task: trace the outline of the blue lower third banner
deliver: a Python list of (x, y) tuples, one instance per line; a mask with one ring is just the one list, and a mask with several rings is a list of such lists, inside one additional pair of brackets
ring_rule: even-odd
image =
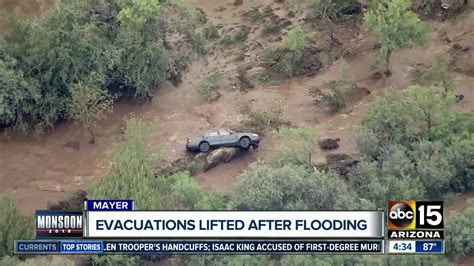
[(150, 254), (247, 254), (251, 253), (268, 254), (300, 254), (323, 253), (345, 253), (384, 254), (384, 240), (269, 240), (206, 240), (172, 241), (158, 240), (140, 241), (98, 240), (56, 241), (18, 240), (15, 243), (15, 254)]

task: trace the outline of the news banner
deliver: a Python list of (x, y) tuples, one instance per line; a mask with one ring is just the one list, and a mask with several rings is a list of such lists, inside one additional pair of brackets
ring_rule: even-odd
[(16, 255), (29, 254), (216, 254), (383, 254), (389, 253), (400, 254), (444, 254), (443, 202), (427, 201), (388, 201), (387, 217), (382, 210), (362, 211), (146, 211), (134, 210), (134, 200), (87, 200), (84, 205), (84, 210), (72, 211), (60, 211), (40, 210), (36, 211), (36, 240), (15, 240), (14, 251)]

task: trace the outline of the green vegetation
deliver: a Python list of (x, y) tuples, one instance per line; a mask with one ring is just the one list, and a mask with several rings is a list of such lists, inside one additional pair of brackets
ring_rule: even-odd
[(235, 35), (234, 34), (234, 38), (233, 36), (234, 42), (244, 42), (248, 37), (248, 33), (249, 35), (250, 28), (246, 26), (241, 26)]
[(249, 10), (250, 11), (245, 12), (243, 16), (247, 18), (252, 22), (259, 22), (263, 21), (264, 17), (264, 14), (261, 13), (259, 9), (259, 7), (254, 7)]
[(470, 206), (461, 213), (457, 213), (451, 218), (447, 221), (446, 226), (446, 234), (445, 238), (446, 244), (446, 254), (455, 256), (457, 258), (465, 256), (472, 256), (474, 253), (474, 248), (472, 244), (474, 232), (474, 208), (471, 201)]
[(203, 29), (203, 36), (207, 39), (214, 39), (219, 37), (218, 29), (217, 28), (214, 24), (210, 23)]
[(218, 91), (219, 87), (219, 82), (221, 78), (220, 74), (217, 70), (213, 70), (206, 76), (204, 80), (200, 82), (197, 88), (198, 91), (204, 100), (208, 101), (212, 101), (216, 99), (220, 96), (220, 92)]
[(336, 36), (335, 29), (335, 23), (339, 22), (349, 11), (353, 10), (361, 12), (362, 7), (360, 3), (356, 0), (345, 0), (341, 1), (323, 0), (309, 0), (307, 4), (307, 20), (313, 24), (318, 24), (321, 20), (326, 27), (330, 38), (336, 44), (341, 45), (341, 43)]
[(411, 11), (411, 0), (390, 0), (388, 1), (376, 0), (372, 2), (373, 8), (365, 14), (365, 22), (368, 27), (376, 33), (382, 46), (377, 54), (377, 70), (379, 70), (387, 76), (391, 76), (390, 63), (391, 54), (395, 51), (409, 47), (414, 44), (422, 44), (428, 41), (429, 37), (429, 30), (428, 26), (421, 22), (417, 15)]
[(429, 67), (417, 70), (414, 74), (415, 76), (415, 80), (423, 84), (426, 84), (443, 87), (445, 91), (452, 91), (454, 88), (454, 75), (449, 71), (448, 60), (441, 58), (433, 60)]
[[(25, 217), (20, 214), (16, 204), (15, 200), (8, 196), (0, 194), (0, 258), (4, 256), (13, 254), (13, 248), (14, 240), (23, 239), (33, 239), (34, 235), (34, 222), (33, 218), (29, 217)], [(0, 260), (1, 263), (4, 260)]]
[(378, 101), (371, 105), (368, 115), (363, 121), (356, 138), (360, 152), (367, 157), (364, 161), (360, 163), (353, 174), (352, 181), (360, 195), (369, 195), (379, 206), (383, 205), (387, 198), (407, 198), (414, 199), (439, 198), (451, 191), (459, 192), (474, 189), (474, 166), (472, 160), (474, 156), (473, 119), (471, 113), (461, 113), (450, 111), (450, 107), (454, 102), (454, 96), (450, 91), (444, 95), (418, 86), (410, 86), (404, 93), (404, 97), (391, 95)]
[(332, 80), (334, 81), (325, 81), (322, 86), (309, 88), (309, 95), (313, 97), (315, 104), (326, 104), (330, 107), (332, 111), (336, 112), (346, 107), (346, 105), (342, 89), (343, 86), (347, 85), (345, 82)]
[[(112, 111), (113, 100), (107, 91), (103, 90), (98, 86), (93, 84), (95, 82), (89, 82), (87, 85), (80, 82), (78, 84), (74, 84), (71, 93), (71, 101), (68, 105), (68, 114), (71, 119), (81, 124), (82, 126), (91, 136), (90, 142), (95, 144), (95, 129), (97, 122), (105, 118), (106, 114)], [(98, 77), (93, 76), (92, 80), (98, 80)]]
[(221, 40), (221, 43), (225, 45), (231, 45), (234, 41), (232, 37), (232, 36), (226, 34), (226, 35), (223, 36)]
[(267, 48), (263, 52), (262, 60), (265, 65), (272, 69), (289, 76), (297, 76), (311, 73), (313, 64), (320, 62), (308, 49), (308, 37), (307, 33), (292, 29), (287, 34), (283, 40), (283, 44)]
[(316, 129), (312, 127), (301, 127), (297, 128), (282, 128), (279, 132), (279, 138), (281, 142), (278, 152), (272, 156), (271, 155), (270, 161), (274, 163), (277, 162), (277, 164), (284, 164), (284, 162), (291, 162), (295, 164), (305, 164), (308, 166), (312, 166), (312, 157), (316, 151), (317, 147), (317, 140), (318, 134)]
[(253, 166), (240, 176), (236, 184), (229, 204), (231, 209), (244, 210), (301, 210), (305, 209), (316, 210), (345, 209), (350, 209), (359, 208), (357, 197), (343, 179), (335, 174), (319, 172), (301, 165), (295, 165), (286, 163), (278, 167), (265, 163), (261, 163)]
[[(166, 80), (175, 78), (177, 73), (185, 68), (182, 64), (186, 61), (188, 51), (173, 52), (167, 38), (169, 34), (177, 34), (189, 40), (198, 53), (206, 52), (202, 37), (194, 32), (193, 21), (195, 12), (180, 1), (175, 2), (148, 0), (133, 4), (131, 0), (87, 1), (57, 1), (56, 6), (41, 16), (27, 20), (12, 20), (12, 31), (0, 39), (0, 84), (3, 88), (0, 94), (0, 125), (26, 134), (31, 132), (39, 134), (59, 120), (68, 117), (69, 104), (75, 102), (72, 98), (75, 90), (89, 84), (89, 88), (75, 94), (94, 93), (104, 95), (102, 91), (121, 97), (150, 97), (150, 91), (157, 88)], [(93, 87), (89, 82), (97, 77), (101, 78), (93, 81)]]
[(244, 105), (241, 110), (242, 114), (248, 116), (249, 120), (247, 123), (249, 127), (258, 132), (262, 133), (267, 130), (272, 129), (278, 130), (284, 123), (282, 116), (284, 109), (283, 102), (279, 99), (271, 102), (269, 108), (265, 110), (254, 110), (248, 105)]

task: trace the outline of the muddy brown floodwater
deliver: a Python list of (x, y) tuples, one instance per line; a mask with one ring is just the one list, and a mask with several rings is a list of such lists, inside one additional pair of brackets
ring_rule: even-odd
[[(189, 156), (184, 149), (185, 139), (208, 129), (238, 124), (243, 118), (239, 111), (241, 103), (248, 102), (255, 106), (265, 108), (274, 98), (282, 99), (285, 109), (283, 117), (295, 126), (318, 126), (323, 137), (340, 137), (340, 148), (334, 151), (318, 152), (315, 161), (322, 161), (328, 152), (354, 153), (353, 129), (360, 122), (367, 110), (367, 103), (388, 91), (400, 89), (411, 83), (410, 72), (418, 63), (427, 63), (432, 58), (448, 54), (452, 45), (446, 43), (440, 36), (440, 30), (453, 39), (458, 35), (464, 42), (472, 44), (473, 34), (464, 34), (474, 27), (473, 15), (460, 22), (451, 24), (436, 24), (432, 42), (424, 46), (406, 50), (393, 54), (392, 65), (394, 75), (388, 79), (373, 79), (368, 64), (369, 60), (366, 52), (347, 59), (350, 78), (360, 87), (372, 92), (368, 97), (364, 90), (354, 94), (348, 108), (343, 112), (336, 114), (328, 113), (324, 107), (314, 105), (307, 93), (309, 88), (340, 77), (340, 61), (318, 76), (287, 79), (277, 85), (258, 85), (245, 93), (232, 88), (231, 80), (237, 75), (237, 70), (242, 64), (256, 68), (255, 59), (260, 50), (248, 49), (245, 60), (241, 62), (234, 61), (225, 50), (213, 50), (214, 54), (195, 61), (183, 78), (183, 82), (177, 87), (168, 84), (159, 89), (152, 101), (143, 105), (120, 103), (115, 104), (113, 114), (99, 124), (95, 146), (88, 143), (88, 137), (79, 126), (69, 123), (58, 124), (53, 131), (38, 139), (2, 139), (0, 150), (0, 192), (12, 194), (17, 200), (22, 211), (26, 214), (32, 214), (34, 210), (46, 208), (48, 202), (65, 198), (69, 192), (87, 188), (102, 177), (108, 168), (107, 159), (115, 140), (119, 139), (124, 117), (133, 113), (141, 116), (153, 126), (154, 132), (150, 145), (161, 150), (166, 159), (171, 160)], [(230, 190), (241, 172), (257, 159), (266, 157), (278, 148), (279, 142), (274, 133), (267, 133), (263, 139), (261, 147), (236, 160), (195, 176), (196, 180), (204, 187)], [(258, 4), (275, 5), (274, 1), (244, 1), (243, 5), (236, 7), (232, 5), (233, 1), (203, 0), (191, 0), (191, 4), (204, 10), (212, 22), (227, 27), (250, 23), (239, 14)], [(223, 72), (224, 76), (220, 89), (222, 96), (213, 103), (203, 101), (195, 89), (205, 74), (215, 68)], [(457, 106), (466, 110), (473, 110), (473, 78), (462, 74), (456, 74), (456, 92), (466, 96)], [(368, 39), (369, 33), (365, 32), (347, 41), (355, 45)], [(261, 41), (257, 31), (250, 34), (248, 42)], [(364, 51), (370, 51), (375, 43), (367, 42)], [(15, 2), (0, 0), (0, 5)], [(284, 12), (279, 9), (278, 13), (281, 17)]]

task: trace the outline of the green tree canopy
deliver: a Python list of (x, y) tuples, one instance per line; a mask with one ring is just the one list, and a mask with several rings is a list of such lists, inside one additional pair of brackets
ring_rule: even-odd
[(308, 167), (288, 164), (281, 167), (275, 167), (265, 163), (261, 163), (253, 166), (239, 177), (238, 182), (235, 184), (229, 207), (232, 209), (245, 210), (284, 210), (305, 209), (318, 210), (341, 209), (354, 209), (361, 206), (357, 196), (342, 178), (336, 174), (321, 172)]
[(382, 45), (379, 54), (384, 60), (385, 66), (384, 72), (387, 76), (391, 74), (389, 66), (392, 52), (409, 47), (414, 44), (421, 44), (427, 42), (429, 35), (429, 30), (427, 26), (421, 22), (417, 15), (411, 11), (411, 0), (376, 0), (371, 2), (373, 6), (365, 15), (365, 24), (376, 33)]
[(17, 207), (14, 199), (9, 196), (0, 194), (0, 257), (7, 255), (13, 255), (13, 250), (14, 240), (23, 239), (33, 239), (34, 235), (34, 219), (31, 217), (25, 217), (21, 215)]

